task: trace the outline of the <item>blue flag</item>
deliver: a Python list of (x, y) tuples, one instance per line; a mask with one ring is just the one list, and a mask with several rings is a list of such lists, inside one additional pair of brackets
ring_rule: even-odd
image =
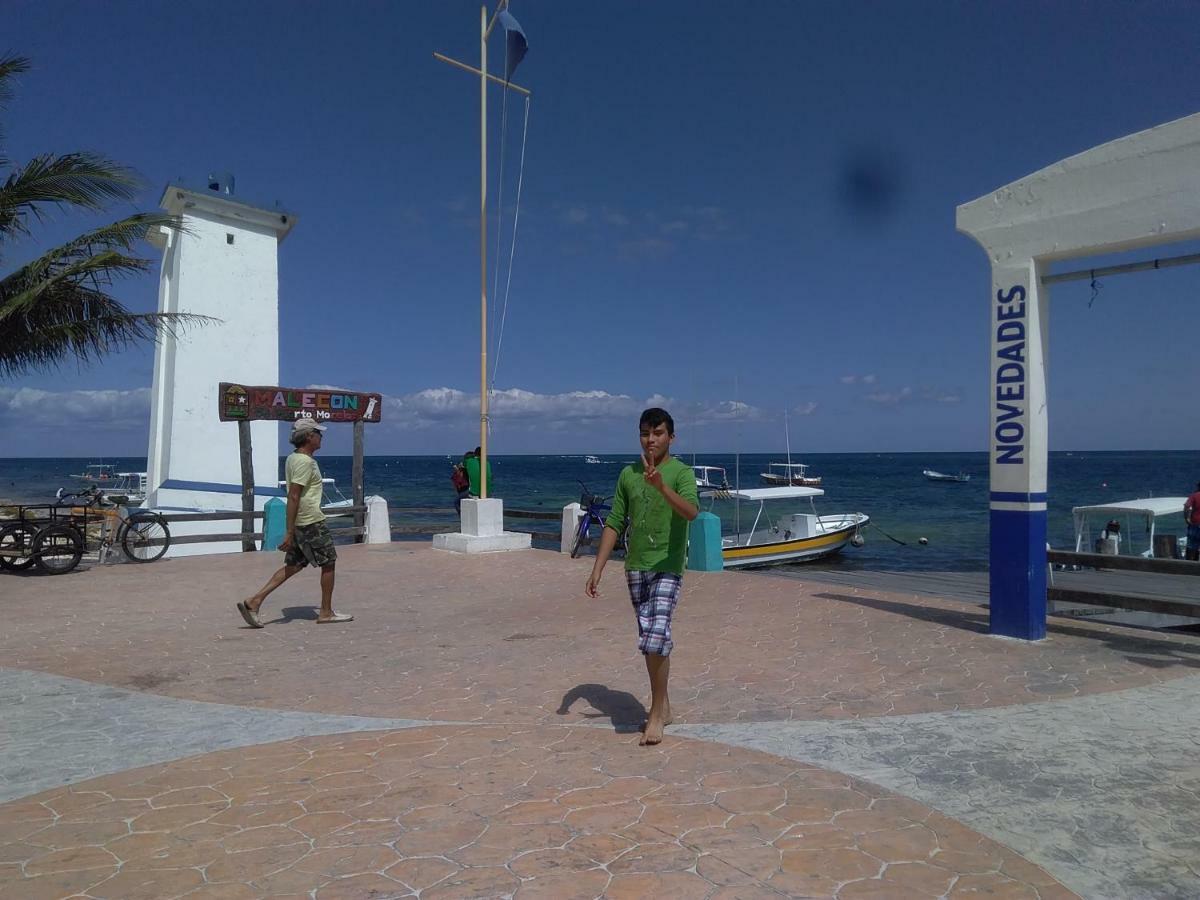
[(512, 15), (505, 10), (498, 13), (498, 21), (505, 27), (507, 40), (507, 60), (505, 80), (510, 80), (517, 67), (526, 54), (528, 47), (527, 39), (521, 27)]

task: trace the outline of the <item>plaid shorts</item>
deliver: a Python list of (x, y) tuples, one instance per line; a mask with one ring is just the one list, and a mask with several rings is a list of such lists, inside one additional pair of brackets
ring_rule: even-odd
[(285, 557), (285, 565), (303, 567), (310, 564), (318, 568), (333, 565), (336, 561), (337, 555), (332, 536), (323, 520), (312, 524), (296, 526), (292, 544)]
[(644, 654), (655, 654), (665, 657), (669, 656), (673, 646), (671, 627), (672, 616), (679, 599), (682, 581), (680, 574), (633, 570), (628, 570), (626, 574), (631, 600), (637, 617), (639, 637), (638, 650)]

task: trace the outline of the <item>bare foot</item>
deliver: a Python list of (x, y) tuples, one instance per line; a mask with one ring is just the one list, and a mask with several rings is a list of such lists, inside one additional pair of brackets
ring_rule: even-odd
[(639, 746), (650, 746), (659, 744), (662, 741), (664, 724), (660, 719), (652, 716), (647, 722), (642, 736), (639, 742)]

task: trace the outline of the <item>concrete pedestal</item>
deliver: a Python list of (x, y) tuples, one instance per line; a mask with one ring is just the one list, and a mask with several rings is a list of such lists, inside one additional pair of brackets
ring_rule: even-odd
[(531, 545), (531, 534), (503, 531), (503, 501), (496, 498), (463, 500), (461, 504), (461, 532), (434, 535), (433, 548), (462, 553), (479, 553), (529, 549)]

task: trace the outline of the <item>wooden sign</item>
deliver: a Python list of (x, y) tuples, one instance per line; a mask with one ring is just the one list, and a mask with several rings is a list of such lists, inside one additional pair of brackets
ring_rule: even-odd
[(323, 423), (360, 422), (378, 423), (381, 419), (382, 395), (377, 393), (361, 393), (330, 389), (292, 388), (273, 386), (252, 386), (222, 382), (219, 386), (219, 417), (221, 421), (254, 421), (258, 420), (291, 421), (303, 418), (310, 418)]

